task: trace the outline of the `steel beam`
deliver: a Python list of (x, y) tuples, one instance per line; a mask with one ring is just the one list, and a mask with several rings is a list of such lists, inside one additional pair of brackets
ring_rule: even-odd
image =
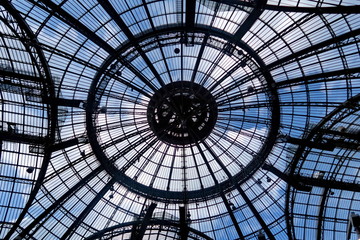
[[(46, 59), (40, 47), (36, 43), (38, 43), (36, 37), (23, 18), (20, 14), (13, 6), (9, 1), (1, 1), (0, 5), (3, 5), (5, 9), (13, 19), (13, 24), (18, 24), (17, 28), (19, 31), (18, 33), (22, 35), (23, 42), (25, 39), (31, 42), (35, 42), (35, 45), (30, 46), (24, 42), (25, 49), (29, 52), (36, 52), (38, 58), (31, 57), (35, 67), (37, 66), (43, 80), (43, 89), (45, 94), (48, 94), (53, 97), (54, 95), (54, 88), (53, 88), (51, 76)], [(45, 151), (43, 159), (39, 173), (35, 183), (24, 207), (9, 231), (7, 233), (4, 239), (9, 239), (15, 232), (17, 230), (32, 204), (40, 188), (46, 173), (47, 167), (49, 163), (51, 155), (50, 151)], [(56, 115), (57, 109), (55, 105), (49, 105), (51, 109), (49, 118), (50, 126), (47, 137), (46, 145), (51, 145), (55, 138), (56, 119)]]
[[(198, 149), (200, 154), (203, 159), (208, 170), (215, 184), (218, 188), (220, 192), (220, 194), (228, 211), (230, 217), (233, 223), (233, 225), (238, 235), (240, 240), (244, 240), (245, 239), (243, 234), (235, 217), (231, 209), (223, 192), (223, 190), (219, 184), (218, 180), (217, 180), (215, 175), (203, 151), (198, 142), (196, 142), (196, 146)], [(226, 169), (222, 169), (226, 172), (228, 172), (229, 171), (225, 168)]]
[(295, 138), (288, 136), (286, 137), (285, 138), (286, 142), (293, 144), (305, 146), (310, 148), (314, 148), (322, 150), (331, 151), (333, 151), (336, 145), (330, 142), (317, 142), (311, 141), (307, 139), (303, 139)]
[(38, 83), (43, 83), (43, 79), (41, 77), (37, 76), (30, 75), (28, 74), (20, 73), (12, 71), (8, 71), (0, 69), (0, 76), (6, 79), (19, 79), (26, 80)]
[(307, 7), (297, 7), (285, 6), (267, 5), (265, 8), (269, 10), (277, 11), (292, 12), (312, 13), (321, 14), (349, 14), (360, 13), (360, 5), (348, 6), (340, 6), (340, 5), (333, 7), (313, 7), (315, 8)]
[(324, 188), (322, 192), (322, 196), (320, 201), (318, 214), (317, 223), (317, 228), (316, 233), (317, 237), (316, 238), (317, 240), (321, 240), (322, 232), (322, 227), (324, 216), (325, 207), (327, 196), (328, 190), (329, 190), (328, 188)]
[(54, 101), (55, 104), (59, 106), (63, 106), (79, 108), (81, 107), (81, 104), (85, 102), (85, 100), (75, 99), (67, 99), (61, 98), (58, 98), (54, 99), (46, 99), (46, 102), (53, 101)]
[(187, 240), (188, 238), (188, 231), (189, 233), (188, 226), (186, 220), (186, 208), (184, 206), (180, 206), (179, 208), (180, 222), (180, 239), (183, 240)]
[(244, 35), (248, 32), (253, 25), (258, 19), (263, 12), (264, 10), (264, 8), (267, 2), (267, 0), (256, 0), (253, 9), (245, 20), (241, 25), (237, 31), (234, 35), (234, 40), (237, 41), (241, 40)]
[(337, 148), (351, 149), (352, 150), (358, 151), (360, 148), (359, 142), (353, 142), (342, 139), (325, 139), (324, 137), (324, 140), (326, 140), (327, 144), (331, 145)]
[(233, 212), (233, 210), (230, 205), (228, 200), (223, 192), (221, 190), (221, 197), (225, 206), (230, 217), (233, 223), (233, 225), (237, 231), (239, 235), (239, 239), (245, 239), (240, 229), (239, 225)]
[(48, 138), (35, 135), (25, 134), (12, 132), (6, 131), (0, 131), (0, 140), (2, 141), (6, 141), (19, 143), (30, 144), (34, 144), (43, 145), (48, 140), (46, 139)]
[(303, 176), (297, 174), (292, 176), (293, 180), (305, 185), (318, 187), (336, 189), (347, 191), (358, 192), (360, 192), (360, 184), (355, 182), (349, 182), (341, 181), (330, 179), (326, 179), (316, 178), (307, 176)]
[(196, 74), (198, 71), (199, 66), (202, 59), (203, 54), (208, 40), (209, 39), (209, 35), (207, 33), (204, 37), (204, 38), (199, 51), (196, 62), (194, 66), (194, 68), (191, 78), (191, 82), (194, 82), (195, 80)]
[(158, 73), (153, 64), (147, 56), (146, 54), (140, 46), (137, 40), (130, 30), (129, 28), (122, 19), (108, 0), (97, 0), (100, 4), (105, 10), (109, 15), (116, 23), (124, 33), (132, 44), (133, 44), (135, 48), (139, 53), (149, 68), (152, 73), (153, 73), (155, 77), (159, 82), (161, 86), (165, 86), (165, 84)]
[(242, 189), (238, 184), (236, 184), (236, 188), (254, 215), (257, 220), (260, 224), (262, 228), (262, 229), (266, 234), (269, 240), (275, 240), (275, 238), (273, 234), (270, 230), (268, 226), (263, 219), (260, 214), (255, 207), (251, 201)]
[(346, 139), (350, 139), (355, 140), (360, 142), (360, 135), (355, 133), (347, 132), (336, 131), (331, 129), (321, 129), (318, 131), (327, 135), (338, 136), (340, 136)]
[(29, 235), (32, 235), (39, 230), (42, 225), (46, 222), (46, 217), (54, 211), (61, 207), (61, 205), (65, 202), (72, 196), (82, 187), (92, 179), (104, 169), (101, 167), (99, 167), (95, 169), (89, 174), (83, 178), (59, 198), (50, 206), (46, 208), (47, 209), (36, 218), (25, 228), (19, 233), (18, 238), (22, 239)]
[(185, 25), (188, 30), (189, 28), (189, 31), (192, 31), (194, 27), (195, 23), (195, 15), (196, 1), (192, 0), (186, 0), (186, 12)]
[[(356, 29), (356, 30), (351, 31), (333, 38), (332, 38), (306, 48), (299, 51), (291, 54), (276, 61), (267, 65), (267, 68), (270, 70), (282, 65), (283, 65), (292, 61), (296, 61), (300, 60), (309, 56), (313, 56), (315, 52), (316, 53), (321, 53), (326, 51), (330, 49), (336, 48), (340, 46), (345, 46), (359, 41), (357, 36), (360, 34), (360, 29)], [(348, 40), (350, 41), (345, 41)]]
[[(75, 18), (66, 11), (61, 8), (61, 6), (56, 4), (50, 0), (40, 0), (37, 2), (33, 0), (28, 0), (36, 6), (52, 14), (70, 26), (85, 36), (90, 40), (102, 48), (112, 56), (118, 56), (119, 54), (115, 49), (104, 40), (77, 19)], [(148, 86), (153, 90), (157, 89), (151, 84), (149, 80), (144, 77), (142, 73), (141, 73), (136, 69), (128, 62), (124, 58), (118, 57), (118, 60), (131, 71)], [(105, 72), (104, 68), (99, 71)]]
[(80, 143), (81, 142), (85, 142), (83, 141), (77, 137), (64, 141), (60, 142), (55, 144), (50, 147), (50, 151), (54, 152), (60, 150), (73, 146), (74, 146)]
[[(274, 236), (261, 216), (250, 200), (242, 189), (239, 184), (234, 181), (233, 182), (233, 177), (229, 171), (219, 158), (213, 151), (210, 146), (208, 146), (204, 141), (203, 143), (206, 148), (214, 158), (215, 160), (220, 166), (227, 176), (232, 182), (232, 183), (236, 188), (242, 197), (245, 201), (257, 220), (260, 224), (262, 228), (265, 232), (270, 240), (275, 240)], [(228, 207), (226, 208), (231, 210), (230, 206), (225, 206)], [(223, 197), (222, 195), (223, 201), (225, 196)], [(228, 202), (227, 205), (229, 205)]]
[(360, 73), (360, 69), (358, 66), (357, 68), (345, 69), (316, 74), (304, 76), (304, 77), (295, 78), (275, 83), (277, 87), (286, 87), (305, 83), (322, 82), (332, 77), (344, 76), (345, 74), (345, 78), (349, 77), (349, 78), (353, 77), (350, 75)]
[(284, 173), (273, 166), (266, 163), (262, 166), (262, 169), (266, 170), (272, 173), (296, 189), (300, 191), (310, 192), (312, 189), (312, 187), (310, 186), (304, 185), (303, 183), (296, 181), (296, 179), (291, 176), (287, 175), (289, 174)]
[[(267, 10), (277, 11), (290, 12), (316, 13), (319, 14), (343, 14), (360, 13), (360, 5), (349, 6), (345, 6), (325, 7), (306, 7), (286, 6), (270, 5), (266, 5), (263, 7)], [(227, 0), (210, 0), (212, 1), (230, 5), (233, 6), (244, 6), (249, 7), (253, 6), (253, 1)]]
[(66, 11), (62, 9), (60, 5), (58, 5), (50, 0), (39, 0), (39, 2), (37, 2), (33, 0), (29, 0), (30, 2), (46, 11), (55, 16), (79, 32), (102, 48), (107, 52), (110, 54), (114, 54), (115, 53), (115, 49), (108, 44), (107, 42), (97, 35), (91, 30), (78, 20), (71, 15)]
[[(135, 226), (141, 224), (141, 221), (136, 221), (132, 222), (122, 223), (108, 228), (101, 230), (86, 238), (85, 239), (85, 240), (89, 240), (102, 239), (103, 236), (105, 238), (103, 239), (108, 239), (106, 235), (106, 237), (104, 236), (108, 233), (115, 233), (111, 236), (113, 237), (117, 236), (116, 233), (116, 230), (124, 228), (129, 229), (130, 226)], [(154, 225), (166, 226), (174, 228), (179, 228), (179, 224), (175, 222), (164, 220), (163, 220), (154, 219), (150, 220), (148, 225), (149, 225), (156, 226)], [(209, 240), (213, 240), (210, 237), (199, 231), (192, 228), (189, 228), (189, 232), (198, 236), (202, 239)], [(121, 233), (123, 233), (122, 230)]]
[(142, 240), (143, 238), (148, 225), (149, 225), (151, 219), (154, 211), (157, 205), (158, 204), (152, 203), (151, 203), (149, 207), (148, 207), (145, 215), (143, 219), (139, 225), (134, 225), (133, 227), (134, 231), (132, 233), (131, 240)]
[(86, 207), (80, 214), (73, 222), (72, 224), (63, 235), (60, 239), (60, 240), (64, 240), (71, 237), (75, 232), (76, 230), (80, 225), (86, 217), (93, 209), (96, 205), (103, 197), (109, 190), (113, 185), (115, 183), (115, 179), (113, 177), (101, 190), (101, 191), (97, 193), (97, 194), (94, 198)]

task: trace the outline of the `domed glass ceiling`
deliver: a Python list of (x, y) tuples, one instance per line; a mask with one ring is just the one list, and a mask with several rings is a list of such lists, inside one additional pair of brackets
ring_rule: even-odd
[(121, 1), (109, 0), (5, 0), (0, 3), (0, 128), (0, 238), (7, 239), (282, 239), (357, 239), (357, 234), (350, 222), (360, 213), (359, 155), (360, 43), (359, 1), (208, 0)]

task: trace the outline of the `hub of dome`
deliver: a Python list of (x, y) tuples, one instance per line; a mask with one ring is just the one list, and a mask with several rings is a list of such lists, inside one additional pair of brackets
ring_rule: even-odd
[(152, 130), (160, 140), (169, 144), (184, 145), (194, 143), (207, 137), (211, 132), (215, 125), (217, 118), (217, 105), (215, 99), (207, 89), (198, 84), (191, 82), (182, 81), (168, 84), (157, 91), (154, 94), (149, 102), (147, 112), (147, 119)]

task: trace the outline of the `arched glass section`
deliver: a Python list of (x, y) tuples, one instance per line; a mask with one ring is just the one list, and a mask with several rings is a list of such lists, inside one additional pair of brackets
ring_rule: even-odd
[(4, 0), (0, 5), (0, 238), (5, 239), (266, 239), (357, 239), (356, 220), (360, 213), (359, 194), (359, 111), (360, 77), (359, 38), (360, 30), (359, 15), (360, 3), (356, 1), (260, 0), (241, 1), (235, 0), (146, 0), (126, 1), (104, 0)]

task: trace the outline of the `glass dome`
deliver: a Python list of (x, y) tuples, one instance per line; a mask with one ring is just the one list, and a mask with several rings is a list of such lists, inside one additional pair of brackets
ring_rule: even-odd
[(228, 239), (255, 240), (272, 239), (358, 239), (360, 232), (360, 144), (360, 42), (359, 1), (265, 0), (137, 0), (131, 1), (99, 0), (5, 0), (0, 3), (0, 132), (0, 239)]

